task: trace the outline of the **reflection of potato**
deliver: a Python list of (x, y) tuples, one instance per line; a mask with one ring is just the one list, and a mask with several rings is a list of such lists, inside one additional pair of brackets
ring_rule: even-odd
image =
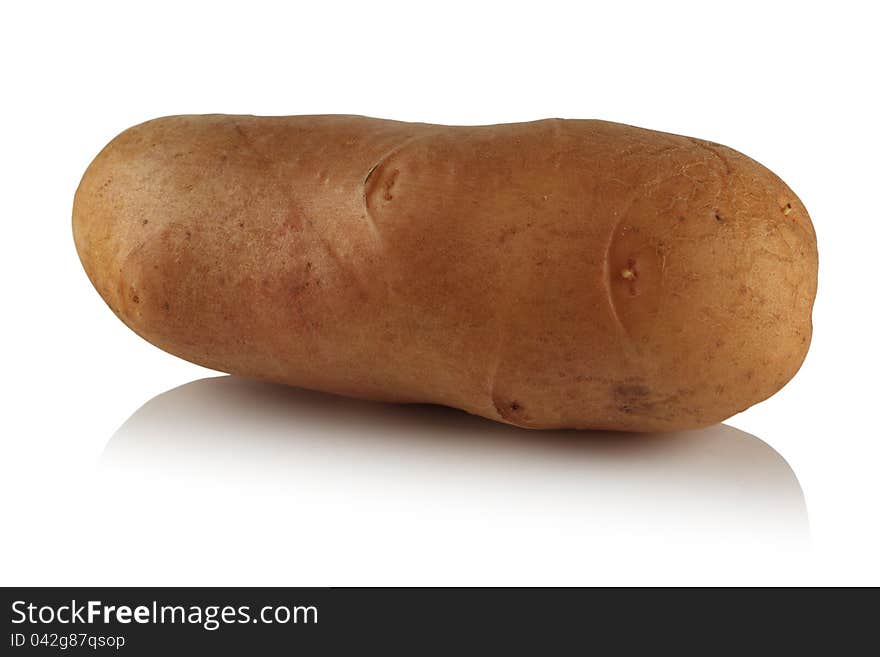
[(777, 176), (739, 153), (714, 143), (604, 122), (555, 120), (482, 127), (448, 127), (341, 116), (283, 117), (183, 116), (154, 120), (122, 133), (101, 152), (86, 172), (74, 203), (74, 236), (84, 267), (107, 303), (134, 331), (170, 353), (218, 370), (369, 399), (435, 402), (525, 427), (567, 427), (633, 430), (666, 430), (712, 424), (771, 395), (793, 376), (808, 350), (817, 274), (816, 238), (804, 206)]

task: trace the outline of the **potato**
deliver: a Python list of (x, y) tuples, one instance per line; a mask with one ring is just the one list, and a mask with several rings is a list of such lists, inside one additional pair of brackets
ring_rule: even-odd
[(131, 128), (114, 139), (89, 166), (76, 193), (72, 218), (75, 242), (86, 273), (109, 306), (133, 331), (170, 353), (215, 370), (372, 400), (444, 404), (521, 427), (662, 431), (711, 425), (768, 397), (795, 375), (808, 350), (817, 277), (816, 235), (803, 204), (775, 174), (732, 149), (711, 142), (601, 121), (555, 119), (517, 124), (458, 128), (347, 116), (266, 117), (210, 115), (160, 118)]

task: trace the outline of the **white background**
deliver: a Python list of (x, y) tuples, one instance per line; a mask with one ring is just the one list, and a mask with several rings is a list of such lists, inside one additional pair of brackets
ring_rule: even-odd
[[(699, 3), (419, 2), (189, 3), (4, 3), (0, 10), (2, 218), (2, 446), (0, 450), (0, 583), (7, 585), (650, 584), (880, 584), (880, 443), (877, 422), (878, 179), (877, 22), (866, 3)], [(138, 409), (160, 393), (216, 374), (169, 356), (134, 335), (108, 311), (80, 268), (70, 233), (72, 193), (94, 154), (121, 129), (158, 115), (209, 112), (268, 114), (353, 113), (396, 119), (459, 124), (510, 122), (548, 117), (601, 118), (718, 141), (742, 151), (776, 171), (806, 203), (819, 236), (820, 278), (813, 345), (801, 372), (781, 393), (712, 430), (652, 440), (521, 432), (445, 410), (378, 406), (228, 378), (191, 384)]]

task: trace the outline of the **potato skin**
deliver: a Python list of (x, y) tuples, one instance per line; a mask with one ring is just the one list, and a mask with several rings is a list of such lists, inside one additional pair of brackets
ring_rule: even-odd
[(732, 149), (710, 142), (601, 121), (553, 119), (520, 124), (462, 127), (407, 123), (352, 116), (268, 117), (211, 115), (166, 117), (135, 126), (115, 138), (89, 166), (75, 195), (73, 233), (85, 271), (108, 305), (136, 333), (172, 354), (216, 370), (361, 398), (443, 404), (521, 427), (659, 431), (698, 427), (720, 421), (777, 392), (799, 369), (809, 347), (817, 274), (817, 246), (811, 220), (797, 196), (769, 170)]

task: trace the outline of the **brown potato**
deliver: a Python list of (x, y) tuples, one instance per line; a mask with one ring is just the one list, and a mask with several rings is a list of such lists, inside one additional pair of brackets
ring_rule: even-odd
[(648, 431), (696, 427), (717, 422), (777, 392), (798, 371), (811, 339), (811, 311), (817, 285), (817, 247), (811, 220), (801, 202), (775, 174), (734, 150), (710, 142), (601, 121), (556, 119), (508, 125), (453, 127), (344, 116), (263, 117), (211, 115), (165, 117), (131, 128), (114, 139), (89, 166), (76, 193), (73, 215), (74, 238), (85, 270), (109, 306), (134, 331), (166, 351), (212, 369), (367, 399), (445, 404), (496, 420), (531, 428), (585, 428)]

